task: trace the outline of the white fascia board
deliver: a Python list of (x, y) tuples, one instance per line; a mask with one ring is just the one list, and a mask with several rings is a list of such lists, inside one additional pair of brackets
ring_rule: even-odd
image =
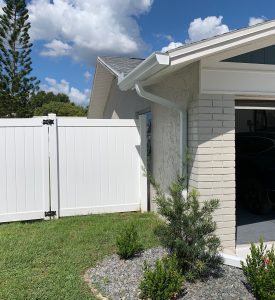
[(233, 47), (237, 47), (266, 37), (271, 36), (275, 34), (275, 21), (272, 21), (261, 24), (244, 29), (232, 32), (203, 41), (192, 44), (190, 46), (186, 46), (182, 48), (172, 50), (168, 52), (171, 60), (171, 65), (190, 62), (201, 59), (203, 57), (217, 53), (221, 51), (224, 51)]
[(269, 66), (265, 70), (265, 65), (258, 69), (260, 70), (246, 68), (243, 65), (243, 69), (239, 69), (237, 64), (235, 69), (233, 63), (231, 68), (224, 69), (208, 68), (202, 68), (200, 71), (200, 93), (205, 94), (220, 94), (243, 95), (256, 95), (275, 96), (275, 88), (274, 84), (275, 80), (275, 66)]
[(118, 84), (120, 89), (124, 91), (128, 90), (134, 87), (134, 86), (137, 81), (141, 81), (160, 71), (170, 65), (170, 62), (169, 55), (164, 53), (153, 53), (145, 60), (133, 70), (125, 77), (121, 78), (118, 79)]

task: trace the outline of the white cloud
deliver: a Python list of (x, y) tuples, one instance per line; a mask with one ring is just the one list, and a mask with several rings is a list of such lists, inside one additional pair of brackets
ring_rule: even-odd
[(42, 51), (41, 50), (41, 55), (44, 56), (54, 57), (63, 56), (69, 55), (72, 48), (71, 46), (58, 40), (54, 39), (53, 41), (44, 45), (46, 49)]
[(170, 42), (168, 46), (162, 48), (161, 52), (166, 52), (170, 50), (174, 49), (183, 45), (183, 43), (179, 42)]
[(84, 77), (87, 82), (91, 77), (93, 75), (88, 71), (87, 70), (84, 74)]
[(91, 63), (98, 54), (129, 55), (139, 54), (146, 46), (140, 36), (140, 29), (135, 18), (143, 14), (149, 12), (152, 6), (154, 0), (53, 0), (32, 0), (28, 6), (32, 26), (31, 29), (31, 36), (33, 40), (41, 40), (47, 42), (45, 45), (46, 49), (41, 53), (52, 56), (71, 55), (74, 59)]
[(221, 16), (218, 17), (214, 16), (210, 16), (203, 19), (199, 18), (195, 19), (191, 22), (188, 30), (189, 38), (186, 42), (191, 43), (189, 42), (194, 42), (198, 41), (218, 35), (220, 35), (229, 32), (229, 28), (226, 24), (222, 24), (223, 17)]
[(266, 19), (263, 15), (262, 17), (251, 17), (249, 20), (249, 26), (252, 26), (266, 21)]
[(69, 82), (63, 79), (59, 82), (56, 80), (52, 78), (46, 77), (45, 79), (46, 83), (45, 84), (41, 84), (41, 90), (43, 90), (47, 92), (52, 92), (55, 94), (62, 93), (67, 94), (71, 101), (78, 105), (86, 106), (89, 103), (90, 91), (89, 89), (86, 89), (82, 92), (78, 89), (74, 87), (71, 87)]

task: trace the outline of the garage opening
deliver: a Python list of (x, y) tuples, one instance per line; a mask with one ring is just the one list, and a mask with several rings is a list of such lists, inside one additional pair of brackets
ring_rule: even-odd
[(236, 132), (236, 206), (237, 228), (237, 245), (247, 245), (252, 242), (257, 243), (261, 237), (267, 242), (275, 241), (275, 101), (237, 100), (235, 108), (236, 120), (235, 128)]

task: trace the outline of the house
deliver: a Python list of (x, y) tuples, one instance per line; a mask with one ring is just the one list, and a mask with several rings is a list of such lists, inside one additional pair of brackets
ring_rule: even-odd
[(164, 187), (168, 186), (177, 173), (185, 172), (182, 167), (187, 147), (192, 157), (188, 170), (189, 188), (196, 188), (200, 193), (202, 200), (212, 198), (220, 198), (220, 207), (215, 216), (218, 226), (217, 232), (221, 239), (225, 253), (234, 255), (246, 251), (251, 241), (256, 241), (261, 233), (268, 242), (275, 241), (275, 217), (270, 221), (261, 216), (255, 216), (238, 208), (236, 201), (236, 168), (237, 170), (235, 139), (238, 132), (250, 132), (255, 126), (255, 116), (258, 112), (275, 111), (275, 21), (270, 21), (183, 46), (164, 53), (155, 52), (144, 60), (132, 58), (98, 57), (88, 118), (135, 118), (141, 114), (151, 113), (152, 132), (151, 139), (152, 154), (151, 161), (152, 172), (157, 181)]

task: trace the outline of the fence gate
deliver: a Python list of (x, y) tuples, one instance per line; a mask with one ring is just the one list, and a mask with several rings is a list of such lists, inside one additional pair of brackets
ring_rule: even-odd
[(143, 169), (146, 165), (146, 121), (143, 116), (138, 120), (89, 120), (85, 118), (57, 118), (52, 114), (47, 117), (28, 119), (0, 119), (0, 222), (6, 222), (23, 220), (38, 219), (53, 216), (57, 217), (95, 213), (103, 213), (147, 210), (147, 181), (143, 174)]
[(0, 222), (6, 222), (44, 218), (45, 212), (49, 210), (49, 184), (48, 127), (44, 125), (41, 118), (34, 118), (32, 119), (0, 119)]

